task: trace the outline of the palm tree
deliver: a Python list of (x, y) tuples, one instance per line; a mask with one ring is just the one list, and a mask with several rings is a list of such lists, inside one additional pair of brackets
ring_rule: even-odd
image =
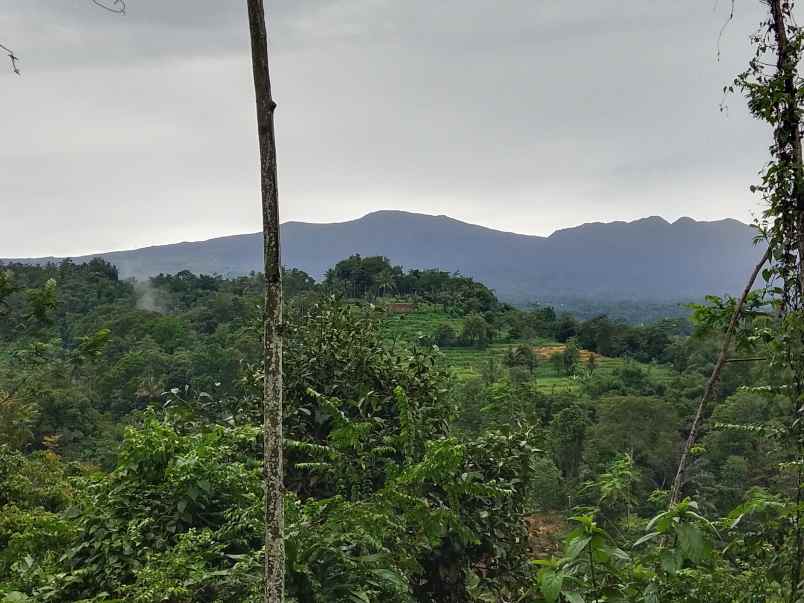
[(394, 276), (390, 270), (383, 270), (377, 277), (377, 287), (381, 298), (389, 291), (393, 292), (395, 288), (395, 283)]

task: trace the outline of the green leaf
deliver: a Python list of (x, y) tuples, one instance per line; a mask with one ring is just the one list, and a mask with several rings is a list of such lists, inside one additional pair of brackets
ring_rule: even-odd
[(584, 537), (579, 537), (573, 540), (568, 547), (566, 556), (568, 560), (572, 561), (578, 557), (583, 551), (590, 542), (592, 540), (592, 536), (588, 536)]
[(684, 557), (681, 551), (673, 549), (674, 550), (666, 550), (661, 553), (661, 567), (668, 573), (672, 575), (677, 573), (683, 566)]
[(551, 570), (547, 570), (540, 573), (539, 580), (540, 589), (547, 603), (557, 603), (563, 584), (564, 576)]
[(605, 546), (607, 552), (610, 556), (625, 562), (630, 562), (630, 556), (624, 551), (618, 547)]
[(652, 518), (646, 527), (647, 530), (652, 530), (655, 526), (660, 533), (661, 533), (666, 531), (669, 524), (670, 514), (666, 511), (659, 514)]
[(657, 594), (655, 585), (651, 585), (643, 592), (643, 597), (644, 603), (660, 603), (659, 599)]
[(350, 599), (355, 603), (372, 603), (368, 596), (364, 591), (352, 591), (350, 594)]
[(658, 536), (660, 536), (660, 532), (651, 532), (643, 536), (633, 543), (632, 547), (636, 547), (644, 543), (654, 539)]
[(477, 589), (480, 584), (480, 579), (478, 575), (473, 571), (469, 570), (466, 577), (466, 589), (471, 592)]
[(683, 524), (677, 528), (679, 546), (688, 559), (694, 562), (702, 562), (708, 555), (708, 548), (706, 545), (703, 532), (696, 527), (687, 524)]
[(405, 577), (396, 572), (389, 569), (381, 568), (370, 570), (370, 573), (385, 581), (386, 583), (390, 583), (394, 585), (398, 588), (404, 589), (408, 589), (408, 583)]
[(563, 593), (564, 598), (570, 603), (585, 603), (585, 601), (581, 594), (575, 591), (569, 591)]

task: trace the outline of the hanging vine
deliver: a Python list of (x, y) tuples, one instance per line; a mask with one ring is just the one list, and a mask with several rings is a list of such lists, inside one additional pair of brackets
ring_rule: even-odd
[[(721, 324), (728, 323), (720, 356), (698, 407), (672, 489), (671, 502), (677, 504), (683, 488), (689, 453), (695, 442), (706, 402), (712, 396), (733, 341), (744, 348), (763, 346), (767, 349), (773, 393), (788, 399), (790, 412), (785, 429), (780, 432), (789, 455), (780, 472), (790, 485), (789, 539), (790, 563), (789, 588), (791, 603), (799, 600), (804, 552), (802, 540), (802, 480), (804, 476), (804, 439), (802, 435), (802, 407), (804, 387), (804, 308), (802, 304), (804, 277), (802, 262), (804, 255), (804, 164), (802, 160), (801, 119), (804, 94), (799, 68), (804, 44), (804, 34), (795, 20), (793, 0), (760, 0), (767, 8), (767, 16), (751, 39), (756, 50), (747, 68), (725, 91), (739, 90), (746, 96), (751, 114), (772, 126), (773, 133), (769, 162), (761, 173), (761, 184), (751, 187), (751, 191), (761, 195), (766, 208), (757, 226), (768, 250), (757, 266), (740, 301), (720, 307), (730, 310), (730, 321), (720, 317)], [(749, 292), (760, 273), (765, 281), (764, 292), (749, 297)], [(765, 312), (754, 312), (761, 307)]]

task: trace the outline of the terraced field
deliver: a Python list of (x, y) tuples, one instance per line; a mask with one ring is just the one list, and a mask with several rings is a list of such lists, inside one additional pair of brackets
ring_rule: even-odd
[[(492, 370), (490, 364), (495, 362), (498, 370), (502, 370), (504, 354), (511, 348), (526, 342), (536, 348), (546, 348), (540, 356), (563, 349), (562, 343), (538, 338), (530, 341), (496, 341), (484, 349), (465, 347), (448, 347), (441, 350), (447, 365), (452, 368), (457, 379), (464, 380), (481, 376), (485, 370)], [(449, 323), (458, 334), (463, 326), (462, 318), (453, 318), (432, 308), (424, 308), (411, 314), (388, 316), (384, 321), (384, 327), (389, 341), (412, 343), (419, 337), (431, 335), (439, 324)], [(579, 386), (577, 378), (557, 375), (549, 361), (542, 358), (533, 375), (540, 390), (550, 392), (572, 391)], [(626, 362), (623, 358), (596, 357), (596, 374), (604, 375), (622, 367)], [(639, 364), (656, 377), (669, 379), (671, 375), (670, 369), (660, 366)]]
[(453, 318), (432, 308), (425, 307), (421, 310), (413, 313), (407, 314), (390, 315), (384, 321), (384, 325), (388, 338), (409, 342), (415, 341), (418, 337), (423, 335), (428, 336), (432, 334), (438, 325), (445, 323), (450, 324), (457, 334), (463, 327), (463, 318)]
[[(449, 348), (442, 350), (448, 365), (454, 369), (457, 379), (468, 379), (480, 376), (492, 358), (501, 367), (504, 355), (509, 348), (520, 344), (514, 343), (496, 343), (483, 350), (468, 348)], [(546, 392), (572, 391), (579, 386), (577, 378), (557, 375), (555, 370), (548, 362), (542, 361), (540, 365), (534, 370), (534, 377), (539, 389)], [(601, 375), (610, 374), (615, 370), (623, 367), (626, 361), (621, 358), (613, 358), (598, 356), (595, 374)], [(666, 367), (643, 364), (638, 364), (657, 377), (670, 379), (671, 371)], [(531, 342), (536, 346), (545, 345), (545, 342)]]

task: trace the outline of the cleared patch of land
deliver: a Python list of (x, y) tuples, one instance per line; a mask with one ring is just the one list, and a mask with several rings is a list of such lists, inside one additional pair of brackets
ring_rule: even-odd
[[(503, 362), (506, 353), (512, 348), (524, 343), (533, 347), (538, 362), (533, 375), (539, 389), (545, 392), (563, 392), (576, 390), (580, 383), (578, 376), (559, 375), (548, 359), (553, 355), (564, 351), (566, 345), (543, 337), (526, 340), (509, 340), (506, 333), (500, 333), (495, 341), (484, 348), (470, 347), (446, 347), (441, 349), (445, 362), (453, 371), (457, 380), (466, 380), (479, 377), (485, 373), (493, 371), (502, 372), (505, 368)], [(383, 319), (383, 326), (388, 340), (411, 345), (421, 338), (431, 336), (439, 325), (448, 323), (457, 334), (463, 327), (463, 319), (449, 316), (429, 305), (405, 314), (390, 314)], [(672, 370), (663, 366), (646, 364), (620, 358), (605, 357), (585, 350), (580, 350), (580, 368), (584, 370), (590, 356), (595, 356), (595, 375), (609, 375), (629, 362), (636, 364), (661, 380), (670, 378)]]

